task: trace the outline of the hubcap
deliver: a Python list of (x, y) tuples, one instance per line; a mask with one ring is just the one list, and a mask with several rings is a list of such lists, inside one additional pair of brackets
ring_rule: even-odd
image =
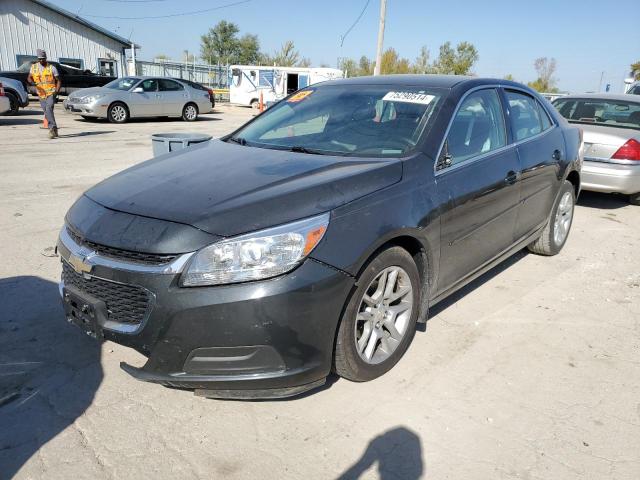
[(573, 212), (573, 197), (571, 192), (565, 192), (562, 197), (558, 206), (554, 223), (554, 243), (559, 246), (562, 245), (568, 235), (572, 220)]
[(185, 110), (185, 114), (186, 118), (190, 119), (190, 120), (195, 118), (196, 114), (196, 112), (195, 107), (191, 106), (187, 106)]
[(413, 292), (409, 276), (405, 270), (397, 266), (393, 266), (385, 269), (369, 284), (359, 306), (355, 324), (355, 336), (356, 348), (361, 359), (370, 364), (379, 364), (388, 358), (397, 348), (406, 334), (411, 316), (413, 303)]
[(112, 117), (117, 121), (123, 121), (126, 117), (126, 112), (123, 106), (114, 106), (112, 109)]

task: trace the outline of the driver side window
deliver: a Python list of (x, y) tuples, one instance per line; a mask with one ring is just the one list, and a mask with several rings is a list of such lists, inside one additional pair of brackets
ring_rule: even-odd
[(148, 79), (143, 81), (140, 85), (144, 92), (154, 92), (158, 91), (158, 84), (157, 80), (153, 79)]
[(481, 155), (505, 146), (506, 142), (505, 123), (501, 103), (495, 89), (486, 89), (472, 93), (464, 99), (453, 120), (445, 144), (446, 152), (442, 153), (448, 157), (447, 164), (454, 165), (476, 156)]

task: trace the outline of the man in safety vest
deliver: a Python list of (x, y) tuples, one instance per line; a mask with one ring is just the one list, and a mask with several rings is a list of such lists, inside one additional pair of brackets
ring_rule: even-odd
[(47, 63), (47, 56), (45, 51), (38, 49), (37, 54), (38, 62), (32, 64), (27, 80), (27, 83), (35, 85), (45, 117), (48, 123), (49, 133), (49, 138), (52, 139), (58, 137), (57, 126), (54, 115), (54, 108), (57, 95), (61, 87), (61, 81), (56, 67)]

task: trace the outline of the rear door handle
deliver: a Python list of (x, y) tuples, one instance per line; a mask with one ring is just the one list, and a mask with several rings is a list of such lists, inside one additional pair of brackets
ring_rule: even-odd
[(559, 161), (561, 158), (561, 153), (557, 148), (552, 154), (552, 158), (557, 161)]

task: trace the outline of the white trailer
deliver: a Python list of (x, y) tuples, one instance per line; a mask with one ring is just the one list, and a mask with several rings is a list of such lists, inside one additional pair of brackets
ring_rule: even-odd
[(262, 93), (263, 102), (275, 102), (300, 89), (316, 83), (344, 77), (342, 70), (330, 68), (314, 68), (292, 67), (232, 65), (229, 71), (230, 77), (229, 81), (230, 103), (234, 104), (257, 107)]

